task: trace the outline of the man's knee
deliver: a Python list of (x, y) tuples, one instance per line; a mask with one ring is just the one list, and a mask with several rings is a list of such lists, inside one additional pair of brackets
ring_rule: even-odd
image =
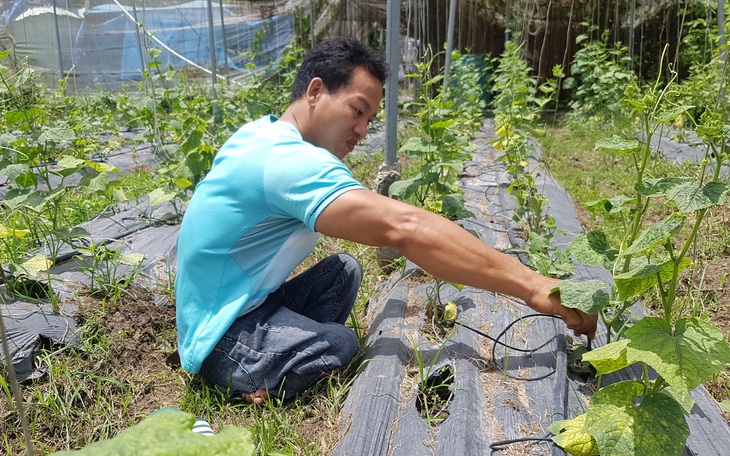
[(337, 324), (332, 324), (330, 330), (329, 338), (330, 348), (328, 355), (327, 353), (328, 363), (333, 365), (329, 366), (333, 369), (345, 366), (354, 358), (358, 351), (360, 346), (359, 340), (354, 331), (346, 326)]
[(340, 253), (333, 256), (335, 256), (341, 262), (343, 270), (351, 279), (355, 283), (359, 285), (362, 281), (363, 273), (363, 269), (361, 264), (355, 257), (348, 253)]

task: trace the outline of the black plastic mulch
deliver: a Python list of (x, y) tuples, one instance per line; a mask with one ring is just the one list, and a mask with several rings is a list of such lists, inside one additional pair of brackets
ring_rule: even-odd
[[(459, 322), (495, 337), (517, 320), (502, 336), (501, 341), (516, 348), (538, 349), (531, 353), (498, 346), (492, 353), (492, 342), (464, 327), (456, 327), (441, 341), (425, 335), (431, 325), (425, 314), (429, 280), (420, 277), (415, 266), (410, 264), (406, 271), (394, 273), (372, 300), (368, 315), (369, 326), (365, 361), (346, 401), (341, 421), (341, 438), (332, 455), (486, 455), (501, 449), (498, 454), (515, 455), (561, 455), (565, 453), (549, 441), (518, 442), (499, 447), (499, 443), (514, 439), (550, 437), (547, 429), (551, 422), (580, 414), (595, 390), (595, 381), (588, 376), (586, 380), (567, 366), (567, 330), (561, 321), (545, 317), (519, 318), (534, 313), (527, 307), (504, 296), (468, 287), (461, 292), (449, 287), (442, 297), (443, 302), (452, 298), (459, 306)], [(495, 136), (492, 122), (488, 120), (474, 141), (477, 147), (462, 183), (468, 207), (476, 216), (460, 223), (491, 245), (501, 249), (520, 248), (522, 242), (516, 224), (511, 221), (514, 203), (506, 190), (508, 185), (503, 166), (495, 162), (496, 150), (484, 144)], [(701, 386), (692, 393), (696, 403), (688, 420), (691, 432), (684, 455), (725, 455), (730, 447), (730, 429), (716, 403)], [(452, 397), (446, 408), (447, 417), (435, 423), (424, 419), (417, 406), (419, 376), (414, 348), (422, 355), (425, 372), (435, 373), (445, 365), (450, 365), (455, 375), (450, 385)], [(539, 157), (533, 157), (533, 167), (541, 191), (550, 200), (549, 211), (565, 234), (556, 238), (556, 244), (565, 245), (582, 230), (569, 195), (538, 166)], [(575, 264), (575, 271), (578, 278), (611, 281), (608, 272)], [(600, 328), (594, 346), (605, 344), (605, 328)], [(637, 378), (640, 372), (621, 372), (621, 378)], [(636, 316), (644, 315), (640, 305), (631, 309)], [(618, 381), (619, 376), (606, 376), (604, 382)], [(585, 344), (585, 337), (576, 341)]]

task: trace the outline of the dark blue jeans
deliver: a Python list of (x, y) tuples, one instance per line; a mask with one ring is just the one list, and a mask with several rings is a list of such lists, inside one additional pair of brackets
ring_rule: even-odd
[(267, 390), (271, 396), (289, 399), (332, 371), (349, 363), (359, 350), (359, 342), (353, 330), (344, 326), (354, 304), (362, 278), (362, 268), (358, 261), (348, 254), (337, 254), (324, 259), (308, 270), (286, 282), (268, 296), (259, 307), (236, 320), (203, 363), (200, 374), (206, 382), (229, 394), (251, 393), (260, 389)]

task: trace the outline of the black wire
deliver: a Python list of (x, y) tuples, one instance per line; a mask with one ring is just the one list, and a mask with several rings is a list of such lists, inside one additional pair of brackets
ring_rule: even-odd
[[(522, 316), (516, 319), (509, 324), (495, 337), (489, 335), (460, 321), (454, 320), (443, 320), (437, 323), (442, 327), (446, 324), (454, 324), (469, 330), (494, 342), (492, 349), (492, 358), (496, 361), (496, 346), (500, 345), (508, 349), (520, 352), (531, 354), (546, 346), (556, 338), (555, 336), (548, 340), (538, 347), (530, 349), (526, 349), (515, 347), (505, 343), (500, 340), (507, 332), (511, 327), (527, 318), (544, 317), (562, 319), (558, 316), (549, 314), (536, 313)], [(488, 447), (494, 451), (499, 451), (513, 444), (523, 442), (548, 442), (553, 443), (552, 439), (546, 436), (542, 438), (538, 437), (527, 437), (503, 440), (491, 443)], [(547, 378), (557, 371), (557, 365), (555, 369), (544, 376), (528, 379), (509, 376), (511, 378), (524, 381), (534, 381)], [(591, 350), (592, 341), (589, 337), (587, 340), (587, 350)]]

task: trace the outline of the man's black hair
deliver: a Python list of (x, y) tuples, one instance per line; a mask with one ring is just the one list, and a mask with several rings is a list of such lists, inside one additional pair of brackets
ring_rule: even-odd
[(324, 40), (309, 51), (302, 63), (292, 86), (290, 102), (294, 102), (303, 96), (313, 78), (320, 77), (328, 90), (332, 93), (336, 92), (348, 83), (355, 68), (360, 66), (383, 83), (388, 76), (388, 67), (382, 55), (353, 38), (338, 36)]

